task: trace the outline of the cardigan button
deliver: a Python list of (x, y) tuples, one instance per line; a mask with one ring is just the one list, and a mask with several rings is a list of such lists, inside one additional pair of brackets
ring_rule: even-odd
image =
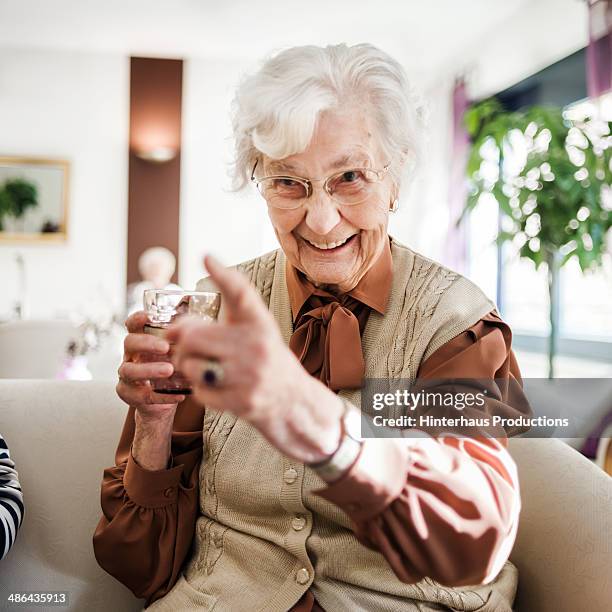
[(174, 489), (173, 487), (169, 487), (165, 489), (163, 493), (166, 498), (170, 498), (173, 495)]
[(285, 484), (292, 484), (296, 481), (298, 476), (298, 472), (293, 468), (289, 468), (284, 472), (284, 476), (283, 476)]
[(294, 517), (291, 522), (292, 528), (297, 531), (298, 531), (302, 530), (305, 526), (307, 521), (306, 520), (303, 516), (297, 515), (299, 516)]
[(310, 580), (310, 576), (309, 572), (306, 568), (302, 568), (296, 572), (296, 576), (295, 578), (297, 582), (301, 585), (303, 585), (307, 584)]

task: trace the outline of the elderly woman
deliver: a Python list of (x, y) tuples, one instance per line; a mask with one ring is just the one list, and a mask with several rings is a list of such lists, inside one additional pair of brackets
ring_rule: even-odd
[[(170, 330), (166, 340), (143, 334), (144, 313), (130, 316), (117, 394), (130, 406), (113, 467), (105, 471), (102, 489), (103, 516), (93, 538), (98, 563), (148, 602), (149, 610), (287, 611), (424, 610), (510, 610), (517, 583), (517, 570), (507, 560), (515, 538), (520, 505), (516, 470), (503, 438), (442, 435), (363, 440), (354, 425), (364, 379), (460, 378), (521, 380), (510, 346), (511, 334), (483, 293), (466, 279), (402, 245), (387, 235), (388, 217), (397, 207), (400, 186), (418, 158), (419, 118), (402, 69), (390, 56), (369, 45), (292, 48), (275, 56), (239, 87), (235, 103), (236, 177), (239, 188), (254, 181), (263, 196), (281, 248), (228, 270), (210, 257), (205, 262), (210, 275), (197, 286), (222, 292), (223, 320), (213, 325), (185, 319)], [(155, 394), (147, 380), (171, 375), (172, 364), (140, 362), (141, 352), (166, 354), (173, 342), (175, 363), (195, 384), (189, 398)], [(475, 414), (516, 414), (501, 386)]]

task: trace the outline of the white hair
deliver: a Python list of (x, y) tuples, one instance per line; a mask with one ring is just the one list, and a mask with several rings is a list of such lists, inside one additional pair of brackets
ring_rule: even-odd
[(152, 247), (145, 250), (139, 257), (138, 262), (138, 266), (141, 276), (144, 276), (151, 267), (161, 267), (161, 269), (168, 273), (168, 276), (172, 276), (176, 267), (176, 259), (173, 253), (168, 249), (164, 247)]
[(320, 112), (353, 104), (363, 105), (373, 118), (382, 151), (392, 160), (391, 173), (398, 190), (403, 176), (413, 169), (420, 157), (424, 126), (424, 110), (411, 86), (401, 65), (386, 53), (371, 44), (359, 44), (352, 46), (339, 44), (324, 47), (302, 46), (287, 49), (266, 60), (257, 72), (245, 78), (238, 87), (233, 105), (233, 127), (235, 143), (235, 156), (233, 172), (234, 187), (238, 190), (248, 184), (254, 164), (264, 155), (273, 159), (280, 159), (305, 151), (312, 138)]

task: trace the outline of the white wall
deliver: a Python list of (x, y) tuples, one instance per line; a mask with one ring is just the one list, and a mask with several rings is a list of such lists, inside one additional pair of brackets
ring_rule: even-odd
[(182, 156), (181, 177), (180, 262), (179, 274), (181, 286), (191, 289), (203, 275), (202, 258), (208, 251), (216, 255), (226, 264), (233, 264), (262, 254), (278, 246), (269, 221), (265, 204), (255, 190), (249, 188), (243, 193), (231, 193), (229, 173), (233, 143), (231, 137), (230, 106), (240, 76), (253, 67), (248, 61), (222, 61), (210, 59), (192, 59), (186, 61), (184, 67)]
[(421, 254), (440, 260), (447, 233), (448, 203), (448, 175), (450, 170), (452, 93), (452, 82), (442, 80), (421, 93), (428, 110), (427, 131), (421, 161), (415, 176), (403, 190), (399, 211), (390, 216), (389, 233)]
[(587, 8), (586, 3), (581, 0), (532, 0), (499, 28), (474, 41), (472, 46), (457, 56), (457, 63), (470, 72), (470, 93), (475, 98), (493, 95), (585, 46), (588, 41)]
[[(475, 99), (493, 95), (531, 75), (585, 46), (588, 41), (587, 14), (586, 3), (581, 0), (529, 0), (505, 20), (482, 34), (471, 38), (470, 43), (453, 49), (449, 47), (447, 60), (438, 71), (422, 74), (426, 92), (441, 82), (452, 82), (456, 76), (463, 75), (467, 77), (471, 97)], [(470, 28), (469, 22), (460, 26)]]
[(127, 204), (128, 117), (129, 64), (127, 58), (117, 55), (0, 48), (0, 155), (23, 155), (64, 158), (71, 162), (69, 237), (67, 243), (50, 245), (30, 245), (0, 244), (0, 319), (8, 314), (17, 298), (18, 282), (14, 256), (21, 252), (26, 262), (29, 314), (33, 317), (45, 317), (63, 313), (97, 314), (122, 306), (124, 300)]
[[(446, 233), (449, 222), (448, 201), (451, 136), (451, 100), (453, 84), (456, 77), (464, 74), (467, 78), (469, 94), (472, 99), (478, 99), (495, 94), (583, 47), (587, 44), (587, 17), (585, 3), (577, 0), (535, 0), (525, 4), (520, 10), (493, 30), (473, 39), (469, 46), (454, 51), (442, 71), (424, 78), (423, 95), (430, 111), (427, 148), (422, 177), (408, 207), (415, 210), (401, 222), (407, 227), (407, 240), (414, 248), (435, 259), (442, 260)], [(489, 279), (486, 275), (473, 279), (491, 292)]]

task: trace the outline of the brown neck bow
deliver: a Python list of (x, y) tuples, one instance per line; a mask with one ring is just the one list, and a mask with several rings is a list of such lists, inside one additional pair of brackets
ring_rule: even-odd
[(291, 265), (287, 263), (286, 276), (294, 323), (294, 332), (288, 345), (308, 372), (332, 390), (353, 389), (361, 387), (365, 369), (361, 343), (361, 337), (371, 310), (377, 310), (381, 315), (385, 312), (391, 285), (392, 261), (388, 242), (378, 259), (353, 290), (338, 296), (317, 287)]
[(306, 308), (296, 322), (294, 332), (290, 340), (290, 347), (307, 371), (334, 391), (351, 388), (360, 388), (364, 373), (364, 364), (361, 343), (361, 333), (369, 313), (368, 307), (347, 295), (339, 297), (321, 295), (317, 292), (308, 299)]

